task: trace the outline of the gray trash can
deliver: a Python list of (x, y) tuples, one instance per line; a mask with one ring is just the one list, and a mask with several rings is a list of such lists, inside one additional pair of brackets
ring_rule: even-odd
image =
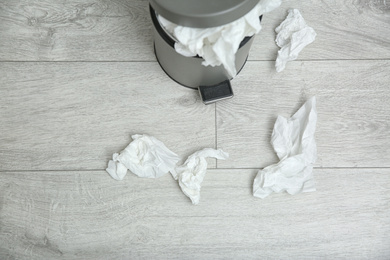
[[(233, 91), (230, 82), (231, 78), (225, 70), (223, 65), (213, 67), (202, 65), (203, 60), (200, 56), (186, 57), (176, 52), (174, 48), (175, 40), (163, 27), (158, 20), (157, 15), (160, 15), (166, 19), (176, 24), (188, 27), (201, 28), (209, 28), (223, 25), (234, 21), (244, 16), (258, 4), (259, 0), (150, 0), (150, 13), (153, 24), (154, 36), (154, 46), (157, 59), (162, 68), (173, 80), (182, 85), (191, 88), (198, 89), (204, 103), (209, 104), (224, 99), (233, 97)], [(235, 61), (236, 70), (239, 72), (245, 64), (254, 36), (244, 38), (236, 54)]]

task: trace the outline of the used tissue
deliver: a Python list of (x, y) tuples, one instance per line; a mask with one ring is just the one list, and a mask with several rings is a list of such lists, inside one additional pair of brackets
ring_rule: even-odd
[(198, 55), (204, 59), (203, 66), (216, 66), (223, 65), (229, 76), (235, 77), (237, 73), (235, 65), (235, 55), (242, 40), (246, 37), (252, 36), (261, 30), (261, 26), (259, 18), (262, 14), (269, 12), (281, 5), (281, 0), (261, 0), (251, 11), (241, 18), (228, 24), (221, 26), (209, 28), (195, 28), (180, 26), (173, 23), (160, 16), (158, 18), (163, 27), (176, 39), (175, 47), (175, 51), (185, 56), (194, 56)]
[(179, 185), (185, 195), (189, 197), (194, 205), (198, 204), (200, 199), (200, 193), (201, 185), (205, 176), (207, 169), (207, 162), (205, 158), (211, 157), (213, 158), (225, 160), (229, 157), (229, 154), (225, 152), (220, 149), (217, 150), (209, 148), (204, 149), (196, 152), (188, 157), (188, 158), (183, 165), (176, 167), (175, 171), (176, 172), (172, 174), (175, 179), (178, 179)]
[(111, 177), (117, 180), (122, 180), (125, 176), (128, 169), (139, 177), (146, 178), (158, 178), (170, 172), (172, 176), (179, 184), (184, 194), (190, 198), (193, 204), (198, 204), (200, 199), (200, 191), (203, 180), (207, 170), (207, 163), (206, 158), (227, 159), (230, 155), (220, 149), (216, 150), (211, 148), (206, 148), (196, 152), (189, 156), (182, 166), (177, 165), (181, 158), (171, 151), (160, 141), (152, 136), (144, 135), (132, 135), (133, 141), (120, 153), (113, 153), (113, 159), (109, 161), (106, 171), (110, 174)]
[(122, 180), (126, 174), (128, 169), (139, 177), (150, 178), (158, 178), (169, 172), (172, 172), (180, 159), (176, 154), (171, 151), (160, 141), (152, 136), (144, 135), (132, 135), (133, 141), (120, 153), (113, 153), (113, 159), (109, 161), (106, 171), (111, 175), (111, 177), (117, 180)]
[(308, 192), (315, 191), (315, 186), (312, 174), (313, 169), (312, 164), (316, 161), (317, 155), (316, 142), (314, 137), (317, 119), (316, 104), (316, 100), (313, 96), (289, 119), (279, 116), (275, 122), (274, 129), (272, 134), (271, 143), (280, 160), (279, 163), (269, 166), (259, 171), (254, 181), (253, 188), (253, 196), (261, 198), (265, 198), (273, 192), (278, 193), (285, 191), (293, 195), (302, 192)]
[(281, 48), (278, 52), (278, 55), (275, 63), (276, 71), (281, 72), (285, 67), (287, 62), (297, 59), (298, 55), (304, 47), (311, 43), (315, 40), (316, 34), (313, 28), (308, 26), (300, 13), (297, 9), (289, 9), (287, 18), (274, 30), (277, 34), (276, 39), (276, 44)]

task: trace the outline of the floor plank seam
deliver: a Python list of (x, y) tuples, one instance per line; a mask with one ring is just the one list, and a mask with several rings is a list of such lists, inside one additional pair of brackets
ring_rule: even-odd
[(93, 60), (89, 61), (83, 60), (65, 60), (61, 61), (55, 60), (52, 61), (48, 60), (25, 60), (27, 61), (20, 60), (22, 61), (16, 60), (0, 60), (0, 63), (48, 63), (133, 63), (131, 62), (138, 63), (148, 63), (157, 62), (157, 60), (109, 60)]
[[(313, 167), (314, 170), (318, 169), (321, 170), (327, 170), (331, 169), (340, 170), (344, 169), (348, 170), (357, 169), (390, 169), (390, 167), (386, 167), (387, 166), (383, 167)], [(243, 167), (245, 168), (217, 168), (217, 170), (255, 170), (264, 169), (265, 167), (260, 168), (252, 167), (247, 168)], [(213, 169), (208, 169), (211, 170)]]
[[(218, 129), (217, 124), (217, 104), (216, 102), (214, 106), (215, 110), (215, 149), (218, 149), (218, 137), (217, 133)], [(216, 169), (218, 169), (218, 160), (216, 160)]]
[[(16, 173), (21, 172), (19, 173), (28, 172), (96, 172), (100, 171), (105, 172), (105, 169), (91, 169), (79, 170), (75, 169), (71, 170), (51, 170), (45, 169), (43, 170), (0, 170), (0, 174), (3, 173)], [(332, 170), (330, 169), (339, 170), (344, 170), (342, 169), (350, 170), (357, 169), (361, 170), (378, 169), (390, 169), (390, 167), (315, 167), (312, 169), (317, 170)], [(208, 171), (213, 170), (259, 170), (264, 168), (257, 168), (255, 167), (251, 168), (247, 168), (243, 167), (245, 168), (209, 168)]]
[[(373, 58), (370, 58), (366, 59), (297, 59), (289, 62), (304, 61), (327, 61), (325, 62), (334, 61), (385, 61), (390, 60), (390, 58), (379, 58), (377, 59)], [(259, 61), (264, 62), (275, 62), (275, 60), (253, 60), (249, 59), (246, 61), (251, 62), (255, 62)]]
[[(56, 63), (148, 63), (157, 62), (157, 60), (92, 60), (88, 61), (84, 60), (65, 60), (61, 61), (57, 60), (49, 61), (51, 60), (0, 60), (0, 63)], [(317, 62), (344, 61), (390, 61), (390, 56), (389, 58), (371, 59), (373, 58), (363, 59), (298, 59), (291, 62), (302, 62), (306, 61), (309, 62), (313, 62), (313, 61)], [(248, 59), (247, 62), (275, 62), (275, 60), (254, 60)]]

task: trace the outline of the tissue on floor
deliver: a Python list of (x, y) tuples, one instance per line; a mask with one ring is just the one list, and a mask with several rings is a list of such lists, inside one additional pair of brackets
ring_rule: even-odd
[(205, 176), (207, 169), (207, 162), (205, 158), (211, 157), (213, 158), (225, 160), (229, 157), (229, 154), (225, 152), (220, 149), (217, 150), (209, 148), (204, 149), (196, 152), (188, 157), (188, 158), (183, 165), (176, 167), (175, 172), (176, 173), (171, 175), (176, 179), (178, 179), (179, 185), (185, 195), (189, 197), (194, 205), (198, 204), (200, 199), (200, 193), (201, 185)]
[(278, 52), (277, 58), (275, 63), (276, 71), (281, 72), (285, 67), (287, 62), (297, 59), (298, 55), (302, 50), (306, 46), (314, 41), (316, 36), (314, 29), (308, 26), (300, 13), (297, 9), (289, 9), (287, 18), (274, 30), (277, 34), (276, 39), (276, 44), (281, 48)]
[(120, 153), (113, 153), (113, 159), (109, 161), (106, 171), (116, 180), (122, 180), (125, 176), (128, 169), (139, 177), (148, 178), (158, 178), (170, 172), (172, 176), (179, 184), (184, 194), (190, 198), (193, 204), (198, 204), (200, 199), (200, 191), (203, 180), (207, 170), (207, 163), (206, 158), (227, 159), (230, 155), (220, 149), (216, 150), (211, 148), (206, 148), (196, 152), (189, 156), (182, 166), (177, 165), (181, 159), (174, 153), (167, 148), (162, 142), (151, 136), (145, 135), (132, 135), (133, 141)]
[(185, 56), (194, 56), (198, 55), (204, 59), (203, 66), (218, 66), (222, 64), (230, 77), (235, 77), (237, 73), (235, 65), (235, 55), (242, 40), (246, 37), (252, 36), (261, 30), (261, 26), (259, 18), (262, 14), (269, 12), (281, 5), (281, 0), (261, 0), (249, 13), (237, 20), (225, 25), (211, 28), (196, 28), (186, 27), (175, 24), (158, 15), (159, 23), (176, 39), (175, 47), (175, 51)]
[(312, 173), (312, 164), (316, 161), (317, 155), (317, 151), (315, 139), (315, 133), (317, 117), (316, 104), (316, 100), (313, 96), (289, 119), (279, 116), (275, 123), (271, 139), (271, 143), (280, 160), (279, 163), (269, 166), (258, 172), (253, 185), (253, 195), (256, 197), (265, 198), (273, 192), (278, 193), (285, 191), (293, 195), (302, 192), (308, 192), (315, 191), (315, 186)]
[(173, 171), (180, 158), (166, 147), (162, 142), (152, 136), (144, 135), (132, 135), (133, 140), (122, 152), (113, 154), (113, 159), (109, 161), (106, 171), (116, 180), (122, 180), (126, 174), (128, 169), (139, 177), (148, 178), (158, 178), (169, 172)]

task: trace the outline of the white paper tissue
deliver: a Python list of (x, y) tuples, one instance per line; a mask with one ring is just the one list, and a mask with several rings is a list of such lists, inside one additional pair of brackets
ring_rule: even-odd
[(237, 73), (235, 65), (235, 55), (241, 42), (244, 38), (258, 33), (261, 29), (259, 18), (262, 14), (269, 12), (281, 5), (281, 0), (261, 0), (251, 11), (241, 18), (231, 23), (221, 26), (206, 29), (202, 28), (193, 28), (180, 26), (173, 23), (160, 16), (158, 18), (163, 27), (176, 38), (175, 50), (179, 53), (185, 56), (194, 56), (198, 55), (204, 59), (203, 66), (216, 66), (223, 65), (229, 76), (235, 77)]
[(300, 13), (297, 9), (289, 9), (287, 18), (274, 30), (277, 34), (276, 39), (276, 44), (281, 48), (278, 52), (278, 55), (275, 63), (276, 71), (281, 72), (285, 67), (287, 62), (297, 59), (298, 55), (302, 50), (306, 46), (314, 41), (316, 36), (314, 29), (308, 26)]
[(312, 164), (316, 161), (317, 155), (316, 142), (314, 137), (317, 119), (316, 104), (316, 98), (312, 97), (289, 119), (279, 116), (275, 122), (274, 129), (272, 134), (271, 143), (280, 160), (279, 163), (269, 166), (259, 171), (254, 181), (253, 188), (253, 195), (256, 197), (265, 198), (273, 192), (278, 193), (285, 191), (293, 195), (302, 192), (308, 192), (315, 191), (315, 186), (312, 174)]
[(173, 171), (180, 158), (166, 147), (162, 142), (151, 136), (145, 135), (132, 135), (133, 140), (120, 154), (116, 153), (113, 154), (113, 160), (109, 161), (106, 171), (116, 180), (122, 180), (126, 174), (128, 169), (139, 177), (150, 178), (158, 178), (171, 171)]
[(183, 165), (176, 167), (176, 174), (172, 174), (175, 179), (178, 179), (180, 187), (185, 195), (189, 197), (194, 205), (198, 204), (200, 199), (200, 193), (201, 185), (205, 176), (207, 169), (207, 162), (205, 158), (209, 158), (210, 157), (224, 160), (228, 158), (229, 154), (225, 152), (220, 149), (217, 150), (209, 148), (204, 149), (196, 152), (188, 157), (188, 158)]

